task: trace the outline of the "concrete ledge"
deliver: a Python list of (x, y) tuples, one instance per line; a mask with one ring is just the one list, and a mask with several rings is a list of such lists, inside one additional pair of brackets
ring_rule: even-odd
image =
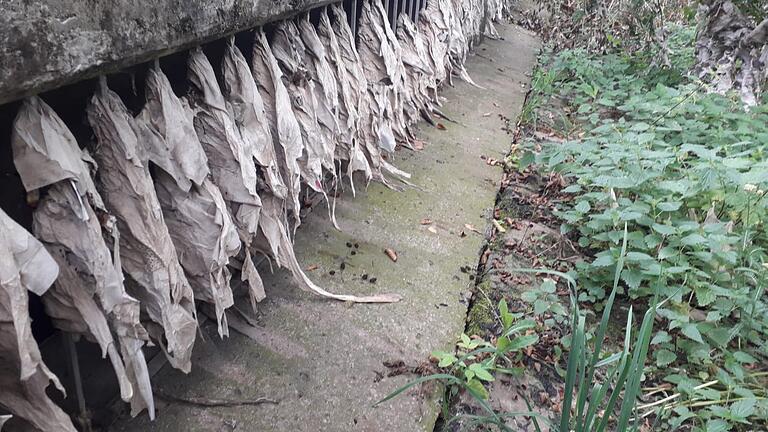
[(118, 0), (0, 0), (0, 104), (107, 72), (111, 72), (167, 54), (333, 2), (333, 0), (154, 0), (150, 1)]

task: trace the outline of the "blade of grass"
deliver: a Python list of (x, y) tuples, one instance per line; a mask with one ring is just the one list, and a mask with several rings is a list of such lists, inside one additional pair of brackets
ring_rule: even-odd
[(436, 380), (444, 380), (454, 384), (461, 384), (461, 380), (452, 375), (446, 374), (433, 374), (427, 376), (421, 377), (409, 382), (405, 385), (397, 389), (379, 401), (373, 404), (374, 408), (396, 397), (405, 391), (416, 385), (429, 381)]
[[(593, 381), (596, 365), (599, 361), (603, 343), (617, 293), (622, 270), (623, 270), (627, 247), (627, 239), (628, 235), (627, 224), (625, 221), (623, 232), (623, 238), (620, 256), (617, 261), (611, 294), (606, 302), (597, 334), (595, 336), (595, 344), (594, 349), (590, 363), (589, 370), (586, 375), (586, 383), (590, 383)], [(581, 430), (584, 410), (586, 404), (588, 399), (588, 385), (581, 385), (577, 402), (577, 414), (576, 431)], [(589, 400), (590, 405), (599, 401)]]
[(574, 319), (571, 349), (569, 356), (565, 385), (560, 426), (560, 431), (570, 431), (570, 413), (572, 405), (573, 396), (573, 392), (582, 362), (582, 352), (584, 348), (584, 342), (585, 334), (584, 330), (585, 322), (584, 318), (580, 316), (578, 306), (574, 304), (573, 311), (574, 315)]

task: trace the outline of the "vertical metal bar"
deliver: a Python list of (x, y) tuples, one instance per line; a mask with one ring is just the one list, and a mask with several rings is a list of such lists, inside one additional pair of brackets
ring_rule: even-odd
[(413, 19), (413, 17), (411, 13), (411, 7), (412, 1), (410, 0), (405, 0), (404, 2), (403, 11), (409, 18)]
[(74, 340), (72, 335), (67, 332), (64, 336), (65, 342), (69, 356), (69, 361), (77, 398), (78, 407), (82, 420), (87, 420), (87, 410), (85, 402), (84, 394), (78, 356)]
[(355, 42), (357, 33), (357, 27), (358, 21), (357, 17), (358, 3), (359, 0), (352, 0), (351, 21), (351, 27), (353, 38), (353, 43)]
[(416, 1), (418, 0), (409, 0), (410, 5), (409, 12), (410, 16), (414, 23), (418, 23), (418, 19), (416, 11)]
[(396, 31), (397, 27), (397, 23), (399, 12), (399, 0), (394, 0), (393, 6), (393, 10), (392, 27), (393, 31)]

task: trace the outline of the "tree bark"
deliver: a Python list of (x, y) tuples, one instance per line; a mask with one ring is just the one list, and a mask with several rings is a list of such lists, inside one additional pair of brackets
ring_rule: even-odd
[(757, 104), (768, 76), (768, 18), (757, 25), (753, 19), (746, 16), (732, 0), (711, 0), (701, 4), (699, 11), (699, 25), (696, 44), (696, 63), (695, 72), (704, 80), (712, 83), (712, 90), (722, 93), (732, 90), (738, 91), (746, 105), (753, 106)]

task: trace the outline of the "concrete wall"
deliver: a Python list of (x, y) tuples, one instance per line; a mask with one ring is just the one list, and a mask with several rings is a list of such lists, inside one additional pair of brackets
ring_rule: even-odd
[(166, 54), (332, 2), (334, 0), (0, 0), (0, 104), (106, 72), (110, 72)]

